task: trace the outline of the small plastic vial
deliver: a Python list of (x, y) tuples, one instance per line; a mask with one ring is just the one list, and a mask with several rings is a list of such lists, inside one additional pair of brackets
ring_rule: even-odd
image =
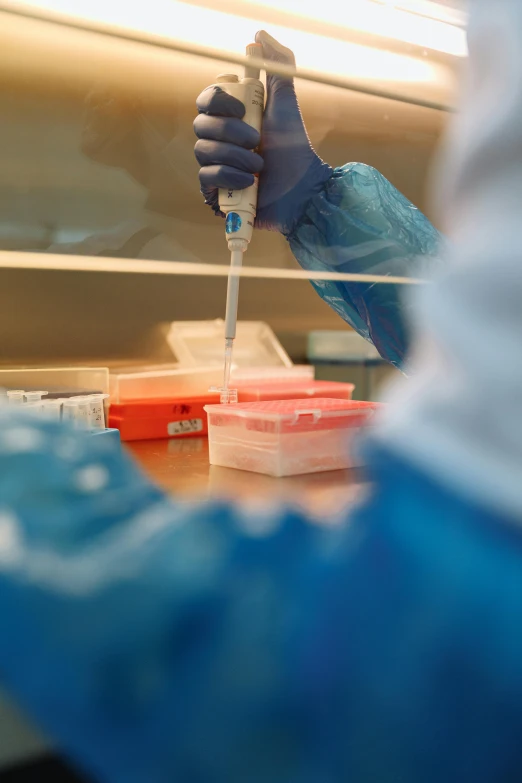
[(61, 417), (62, 401), (63, 400), (57, 399), (42, 400), (42, 409), (43, 415), (46, 419), (53, 420), (60, 420)]
[(90, 402), (88, 396), (79, 396), (75, 398), (78, 404), (76, 416), (76, 425), (78, 429), (85, 430), (90, 429)]
[(24, 414), (26, 412), (37, 417), (41, 417), (43, 412), (43, 407), (41, 401), (31, 401), (23, 405)]
[(105, 421), (104, 400), (108, 398), (109, 394), (92, 394), (87, 397), (90, 408), (90, 428), (96, 430), (105, 429), (106, 425)]
[(15, 405), (20, 405), (24, 403), (24, 390), (8, 390), (6, 393), (8, 399), (8, 403)]
[(24, 396), (27, 403), (37, 402), (41, 402), (43, 397), (49, 393), (46, 391), (31, 391), (29, 392), (24, 392)]
[(29, 392), (25, 392), (24, 396), (26, 400), (26, 404), (25, 407), (30, 406), (41, 409), (42, 411), (43, 405), (43, 396), (49, 393), (46, 391), (31, 391)]
[(62, 411), (62, 417), (63, 421), (67, 421), (76, 426), (76, 422), (77, 420), (79, 403), (77, 398), (67, 398), (63, 400)]

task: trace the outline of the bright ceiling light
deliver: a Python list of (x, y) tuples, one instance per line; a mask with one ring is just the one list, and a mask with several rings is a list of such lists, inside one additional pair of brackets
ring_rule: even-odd
[(310, 19), (330, 23), (345, 29), (390, 38), (406, 43), (460, 57), (467, 56), (466, 34), (460, 27), (441, 21), (412, 13), (397, 6), (402, 4), (388, 0), (378, 4), (369, 0), (350, 0), (346, 2), (338, 0), (255, 0), (242, 0), (251, 5), (259, 5), (286, 12)]
[[(27, 9), (42, 13), (49, 12), (89, 23), (110, 25), (122, 29), (167, 37), (180, 42), (222, 50), (236, 54), (244, 54), (245, 44), (251, 40), (257, 29), (266, 26), (263, 21), (226, 13), (226, 0), (216, 10), (181, 0), (152, 0), (123, 3), (119, 0), (34, 0), (28, 3), (17, 0), (0, 2), (0, 7)], [(427, 58), (419, 58), (298, 30), (286, 26), (269, 24), (269, 32), (295, 52), (299, 67), (322, 73), (387, 84), (398, 83), (423, 85), (430, 83), (444, 90), (452, 90), (452, 77), (448, 70)], [(361, 30), (401, 35), (401, 40), (413, 39), (420, 28), (403, 27), (403, 17), (397, 17), (395, 9), (386, 9), (366, 0), (354, 0), (344, 3), (339, 0), (273, 0), (261, 0), (262, 4), (283, 10), (289, 10), (302, 16), (332, 20), (334, 16), (337, 23)], [(432, 29), (431, 45), (434, 49), (437, 42)], [(435, 28), (440, 36), (439, 44), (442, 48), (442, 32)], [(423, 45), (429, 46), (427, 34)], [(242, 0), (248, 5), (251, 0)], [(421, 23), (429, 21), (420, 18)]]

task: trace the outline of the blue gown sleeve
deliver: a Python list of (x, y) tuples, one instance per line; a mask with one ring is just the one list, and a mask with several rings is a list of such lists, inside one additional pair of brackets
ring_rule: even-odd
[(375, 490), (357, 512), (334, 525), (312, 525), (301, 510), (264, 505), (247, 510), (226, 503), (176, 504), (154, 488), (129, 459), (102, 439), (81, 438), (46, 424), (0, 418), (0, 613), (3, 629), (0, 650), (0, 679), (5, 687), (76, 765), (102, 783), (319, 783), (394, 781), (413, 783), (518, 781), (522, 772), (522, 532), (452, 496), (388, 452), (369, 453)]
[[(298, 224), (288, 238), (293, 253), (304, 270), (315, 271), (365, 273), (385, 276), (424, 277), (430, 272), (441, 243), (441, 236), (424, 215), (374, 168), (361, 163), (350, 163), (335, 170), (322, 191), (309, 202)], [(313, 285), (323, 300), (362, 336), (373, 343), (383, 357), (397, 367), (401, 367), (408, 348), (407, 314), (403, 296), (407, 286), (400, 284), (357, 283), (337, 281), (313, 281)]]

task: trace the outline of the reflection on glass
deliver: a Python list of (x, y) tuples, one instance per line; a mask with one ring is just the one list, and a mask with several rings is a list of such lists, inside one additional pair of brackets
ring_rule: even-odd
[[(223, 223), (206, 209), (199, 191), (192, 125), (197, 94), (228, 64), (164, 50), (160, 64), (154, 47), (127, 42), (124, 55), (118, 54), (122, 41), (45, 23), (37, 51), (32, 47), (32, 69), (22, 76), (0, 64), (0, 248), (99, 256), (229, 264)], [(373, 165), (422, 209), (425, 173), (444, 120), (444, 114), (299, 79), (297, 88), (309, 135), (323, 158), (334, 166), (357, 160)], [(285, 239), (275, 232), (257, 232), (248, 254), (248, 264), (281, 267), (297, 266)], [(79, 53), (76, 62), (96, 73), (96, 79), (69, 70), (73, 51)], [(59, 71), (48, 70), (53, 53), (62, 51)], [(366, 50), (372, 68), (385, 52)], [(19, 41), (20, 51), (28, 51), (29, 35)], [(419, 67), (429, 67), (419, 59)]]
[(154, 106), (146, 101), (109, 92), (100, 86), (92, 90), (86, 97), (86, 108), (80, 143), (81, 153), (94, 163), (122, 171), (139, 187), (141, 206), (134, 218), (118, 224), (102, 234), (95, 234), (75, 243), (56, 243), (47, 248), (51, 252), (62, 252), (103, 256), (157, 259), (199, 260), (176, 239), (176, 223), (182, 218), (180, 201), (187, 191), (197, 191), (194, 162), (179, 150), (179, 121), (174, 97), (169, 107)]
[[(147, 260), (200, 262), (228, 265), (230, 260), (222, 222), (205, 206), (199, 187), (193, 128), (196, 96), (222, 72), (238, 72), (238, 65), (31, 19), (0, 12), (0, 250), (19, 250), (101, 256), (100, 267), (111, 257), (144, 260), (135, 267), (144, 272)], [(159, 361), (168, 359), (156, 338), (164, 324), (177, 320), (206, 320), (224, 316), (226, 281), (208, 277), (26, 271), (0, 268), (2, 297), (0, 311), (4, 363), (38, 363), (59, 358), (73, 363), (94, 357)], [(393, 101), (301, 78), (295, 84), (309, 137), (321, 157), (333, 167), (356, 161), (372, 165), (422, 211), (427, 170), (447, 115), (401, 101)], [(309, 283), (267, 279), (242, 281), (239, 319), (268, 321), (275, 330), (288, 335), (298, 360), (302, 355), (306, 330), (340, 328), (339, 314), (325, 305)], [(294, 269), (299, 265), (283, 235), (274, 231), (256, 231), (248, 253), (247, 266)], [(367, 59), (353, 63), (353, 68), (377, 68), (371, 84), (382, 87), (378, 69), (386, 58), (373, 58), (367, 46)], [(445, 89), (443, 82), (421, 82), (422, 92)], [(425, 60), (447, 73), (446, 65), (422, 57), (417, 60), (423, 73)], [(251, 20), (244, 19), (247, 43), (256, 30)], [(12, 327), (21, 311), (31, 315)], [(351, 56), (338, 64), (352, 70)], [(402, 75), (383, 67), (391, 78)], [(384, 52), (401, 61), (398, 52)], [(245, 39), (237, 37), (243, 50)]]

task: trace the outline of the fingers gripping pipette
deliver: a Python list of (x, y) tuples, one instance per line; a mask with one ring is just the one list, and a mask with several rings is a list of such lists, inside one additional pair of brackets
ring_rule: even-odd
[[(221, 402), (230, 402), (238, 399), (235, 390), (229, 390), (233, 346), (236, 331), (239, 285), (240, 278), (238, 272), (242, 264), (243, 254), (246, 250), (252, 237), (257, 205), (258, 178), (256, 174), (254, 184), (243, 190), (219, 189), (219, 207), (226, 216), (226, 235), (228, 246), (231, 252), (231, 262), (228, 280), (225, 325), (225, 359), (223, 388), (221, 390)], [(264, 107), (264, 84), (259, 80), (260, 73), (259, 68), (247, 65), (243, 79), (239, 80), (236, 75), (226, 74), (218, 77), (216, 84), (223, 90), (241, 101), (246, 106), (243, 121), (254, 127), (260, 134)], [(263, 59), (263, 49), (260, 44), (250, 44), (246, 50), (247, 58)]]

